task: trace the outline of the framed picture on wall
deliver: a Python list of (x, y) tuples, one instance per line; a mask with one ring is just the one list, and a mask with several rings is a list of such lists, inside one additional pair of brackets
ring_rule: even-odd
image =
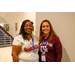
[(7, 31), (9, 31), (9, 25), (8, 24), (4, 24), (4, 29)]
[(15, 23), (15, 31), (19, 30), (18, 29), (18, 23)]

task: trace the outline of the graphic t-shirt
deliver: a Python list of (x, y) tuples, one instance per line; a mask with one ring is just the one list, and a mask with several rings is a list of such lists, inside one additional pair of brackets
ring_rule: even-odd
[[(44, 46), (47, 40), (48, 39), (45, 39), (43, 45), (41, 41), (40, 46), (40, 50), (42, 56), (43, 50), (43, 46), (45, 51), (46, 62), (60, 62), (62, 57), (62, 45), (60, 41), (59, 37), (56, 36), (53, 40), (47, 42), (46, 46)], [(41, 59), (41, 61), (42, 61), (42, 60)]]
[(20, 45), (22, 46), (22, 49), (18, 56), (19, 60), (19, 62), (38, 62), (39, 60), (38, 52), (39, 50), (39, 41), (37, 36), (33, 36), (34, 42), (34, 52), (33, 49), (32, 40), (31, 38), (28, 42), (28, 40), (24, 40), (22, 36), (23, 35), (18, 35), (14, 38), (13, 45), (21, 46)]

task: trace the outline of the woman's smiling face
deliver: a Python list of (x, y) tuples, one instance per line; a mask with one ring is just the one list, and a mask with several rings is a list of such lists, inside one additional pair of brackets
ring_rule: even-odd
[(42, 27), (42, 31), (45, 35), (49, 34), (50, 30), (50, 26), (48, 22), (43, 22)]
[(26, 23), (24, 29), (25, 33), (27, 34), (31, 34), (33, 30), (33, 26), (31, 22), (30, 21)]

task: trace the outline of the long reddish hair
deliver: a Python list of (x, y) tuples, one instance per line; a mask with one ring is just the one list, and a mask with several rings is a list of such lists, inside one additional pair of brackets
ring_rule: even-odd
[(40, 44), (43, 40), (44, 34), (43, 35), (42, 28), (42, 24), (45, 22), (47, 22), (50, 26), (49, 39), (50, 42), (53, 38), (54, 39), (55, 36), (57, 36), (55, 33), (51, 24), (50, 21), (45, 19), (45, 20), (42, 21), (40, 25), (40, 36), (39, 34)]

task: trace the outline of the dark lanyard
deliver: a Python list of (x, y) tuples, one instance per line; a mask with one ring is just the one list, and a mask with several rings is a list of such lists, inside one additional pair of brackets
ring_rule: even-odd
[[(45, 47), (49, 39), (48, 37), (47, 40), (43, 48), (43, 53), (45, 48)], [(42, 45), (44, 42), (44, 37), (43, 40)]]

